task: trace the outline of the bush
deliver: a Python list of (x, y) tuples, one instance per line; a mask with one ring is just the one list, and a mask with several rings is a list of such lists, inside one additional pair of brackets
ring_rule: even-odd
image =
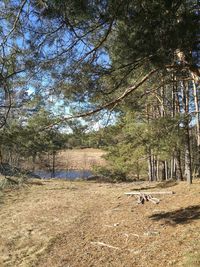
[(112, 182), (126, 182), (131, 180), (127, 177), (126, 172), (123, 171), (118, 169), (113, 169), (106, 167), (99, 167), (99, 166), (94, 168), (94, 171), (97, 175), (105, 178), (105, 181)]

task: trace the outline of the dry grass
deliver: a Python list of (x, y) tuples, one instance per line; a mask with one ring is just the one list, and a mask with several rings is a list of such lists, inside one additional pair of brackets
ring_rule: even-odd
[[(103, 184), (84, 182), (56, 181), (43, 181), (43, 186), (34, 185), (14, 191), (10, 190), (5, 191), (0, 203), (0, 266), (5, 267), (67, 267), (100, 267), (104, 266), (123, 267), (150, 267), (183, 266), (197, 267), (200, 247), (199, 241), (200, 227), (200, 182), (196, 181), (190, 188), (183, 182), (163, 190), (174, 190), (176, 195), (161, 196), (161, 202), (158, 206), (151, 203), (143, 205), (137, 205), (134, 198), (125, 196), (124, 192), (134, 189), (144, 188), (158, 191), (157, 185), (153, 186), (145, 183), (139, 185), (133, 184)], [(101, 246), (102, 243), (109, 246)], [(196, 261), (193, 256), (196, 255)]]
[[(199, 267), (200, 265), (200, 252), (196, 251), (193, 254), (192, 252), (186, 256), (186, 259), (184, 263), (184, 267)], [(198, 246), (198, 249), (200, 249), (200, 243)]]
[(106, 154), (103, 150), (91, 148), (87, 148), (89, 149), (77, 149), (61, 151), (58, 155), (57, 158), (57, 162), (59, 162), (59, 167), (73, 169), (85, 169), (90, 170), (95, 165), (105, 165), (105, 161), (106, 160), (101, 157)]
[[(56, 155), (56, 169), (60, 170), (65, 169), (70, 169), (77, 170), (75, 169), (82, 170), (90, 170), (96, 165), (100, 166), (104, 166), (106, 164), (106, 160), (102, 157), (106, 152), (102, 150), (98, 149), (91, 148), (87, 148), (85, 149), (70, 149), (64, 150), (60, 152)], [(36, 162), (36, 168), (40, 169), (44, 169), (46, 168), (45, 164), (48, 160), (44, 157), (42, 161), (40, 160)]]

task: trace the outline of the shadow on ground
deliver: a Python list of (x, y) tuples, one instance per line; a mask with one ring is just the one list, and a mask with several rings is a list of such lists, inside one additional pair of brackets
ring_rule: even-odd
[(156, 184), (150, 183), (147, 185), (143, 187), (137, 188), (132, 189), (132, 191), (139, 191), (152, 189), (161, 188), (161, 189), (168, 188), (178, 185), (178, 182), (173, 180), (167, 180), (169, 181), (165, 181), (157, 183)]
[(199, 220), (200, 218), (200, 205), (194, 205), (196, 206), (191, 206), (170, 212), (160, 213), (155, 214), (150, 216), (149, 218), (156, 221), (163, 220), (166, 222), (164, 223), (173, 224), (171, 225), (180, 224), (184, 224), (192, 222), (190, 221)]

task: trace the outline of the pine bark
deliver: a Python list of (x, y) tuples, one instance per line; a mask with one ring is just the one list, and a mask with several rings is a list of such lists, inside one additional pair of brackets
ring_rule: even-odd
[(153, 181), (153, 177), (154, 179), (153, 174), (153, 159), (151, 151), (151, 149), (149, 149), (148, 165), (149, 172), (148, 173), (149, 177), (149, 181)]
[(197, 91), (197, 87), (195, 83), (195, 78), (193, 74), (192, 73), (193, 82), (192, 80), (193, 88), (194, 102), (195, 106), (196, 118), (196, 131), (197, 147), (197, 156), (196, 165), (198, 176), (200, 173), (200, 122), (199, 105), (199, 99)]
[(175, 169), (177, 180), (182, 181), (183, 179), (182, 165), (181, 162), (181, 154), (180, 149), (178, 149), (176, 150), (175, 161), (175, 165), (176, 171)]
[[(178, 146), (177, 148), (176, 146), (174, 155), (175, 159), (175, 168), (176, 176), (177, 180), (182, 181), (183, 179), (183, 172), (181, 158), (181, 150)], [(178, 85), (178, 81), (177, 83), (176, 78), (174, 75), (174, 96), (174, 104), (175, 114), (180, 114), (181, 112), (180, 101), (179, 96)]]
[(187, 84), (183, 83), (183, 98), (185, 113), (185, 123), (184, 127), (185, 135), (185, 174), (188, 184), (192, 184), (192, 174), (191, 157), (190, 142), (190, 138), (189, 121), (189, 87), (187, 82)]

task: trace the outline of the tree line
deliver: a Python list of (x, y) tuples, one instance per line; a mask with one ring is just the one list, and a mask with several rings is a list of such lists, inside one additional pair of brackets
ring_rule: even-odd
[[(0, 36), (1, 40), (0, 49), (1, 122), (2, 132), (8, 127), (10, 120), (14, 117), (21, 121), (25, 120), (23, 127), (34, 113), (38, 112), (42, 107), (54, 113), (55, 117), (52, 121), (38, 128), (39, 133), (50, 131), (56, 127), (82, 117), (87, 121), (104, 121), (109, 119), (109, 113), (113, 113), (115, 117), (115, 126), (110, 126), (113, 136), (109, 138), (111, 146), (110, 158), (113, 164), (120, 165), (127, 172), (134, 172), (139, 176), (142, 169), (148, 169), (149, 180), (174, 178), (182, 180), (185, 176), (188, 182), (192, 184), (192, 177), (199, 174), (200, 140), (199, 109), (199, 1), (179, 0), (168, 1), (164, 0), (133, 0), (83, 1), (75, 0), (71, 1), (51, 0), (42, 1), (36, 0), (8, 1), (4, 0), (0, 4)], [(55, 110), (63, 105), (63, 110)]]

